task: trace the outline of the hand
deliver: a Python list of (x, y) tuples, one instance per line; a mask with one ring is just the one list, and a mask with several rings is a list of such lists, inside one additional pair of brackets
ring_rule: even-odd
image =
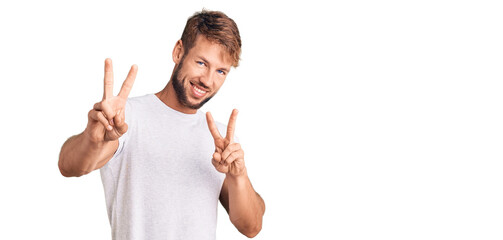
[(218, 171), (234, 177), (243, 175), (246, 170), (244, 162), (244, 152), (241, 147), (239, 143), (234, 143), (234, 134), (235, 124), (238, 112), (238, 110), (234, 109), (229, 120), (226, 137), (222, 138), (215, 124), (210, 112), (206, 112), (206, 117), (209, 129), (214, 139), (215, 147), (215, 153), (213, 154), (212, 163), (216, 169)]
[(103, 99), (94, 105), (93, 109), (89, 111), (88, 118), (88, 124), (85, 131), (91, 139), (91, 141), (98, 143), (101, 142), (117, 140), (121, 136), (127, 131), (128, 126), (125, 122), (125, 105), (129, 94), (137, 74), (137, 66), (133, 65), (130, 70), (127, 77), (122, 86), (118, 96), (113, 96), (113, 68), (111, 59), (107, 58), (105, 62), (104, 91)]

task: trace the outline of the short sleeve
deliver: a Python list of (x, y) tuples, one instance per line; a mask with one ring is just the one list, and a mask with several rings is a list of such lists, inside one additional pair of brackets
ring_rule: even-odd
[(118, 147), (111, 159), (109, 160), (105, 166), (109, 166), (114, 163), (113, 162), (117, 161), (115, 159), (119, 157), (122, 153), (123, 152), (130, 134), (129, 133), (135, 128), (130, 124), (132, 123), (131, 118), (131, 113), (132, 109), (130, 101), (126, 102), (125, 113), (125, 121), (128, 125), (128, 129), (126, 133), (124, 134), (118, 139), (119, 143)]

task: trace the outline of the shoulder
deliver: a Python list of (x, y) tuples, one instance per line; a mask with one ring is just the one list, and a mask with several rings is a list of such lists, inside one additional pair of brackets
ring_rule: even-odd
[[(217, 128), (220, 134), (223, 138), (225, 138), (227, 134), (227, 124), (225, 124), (215, 120), (216, 121), (214, 121)], [(239, 138), (235, 135), (234, 136), (234, 140), (235, 142), (239, 142)]]
[(220, 133), (223, 137), (225, 137), (227, 129), (227, 125), (217, 121), (215, 121), (215, 123)]
[(131, 106), (135, 106), (146, 105), (152, 104), (152, 103), (154, 99), (152, 98), (156, 96), (153, 94), (145, 94), (147, 95), (132, 97), (127, 99), (127, 104)]
[(156, 98), (154, 94), (145, 94), (147, 95), (132, 97), (127, 99), (126, 106), (126, 112), (132, 112), (141, 111), (145, 109), (149, 109), (155, 107), (156, 105), (155, 98)]

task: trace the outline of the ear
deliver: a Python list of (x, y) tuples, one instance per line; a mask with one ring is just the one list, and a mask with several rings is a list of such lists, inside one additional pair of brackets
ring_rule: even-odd
[(182, 40), (178, 40), (176, 43), (172, 53), (173, 60), (175, 64), (179, 64), (183, 56), (184, 52), (184, 50)]

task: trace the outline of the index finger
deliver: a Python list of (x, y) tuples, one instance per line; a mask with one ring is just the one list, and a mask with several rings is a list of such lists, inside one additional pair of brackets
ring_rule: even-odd
[(216, 126), (213, 118), (210, 112), (207, 112), (206, 115), (207, 123), (210, 131), (212, 135), (215, 140), (220, 139), (222, 139), (222, 137), (219, 132), (217, 127)]
[(228, 125), (227, 130), (226, 138), (231, 142), (233, 142), (234, 138), (235, 125), (238, 113), (238, 111), (237, 109), (233, 109), (233, 110), (230, 117)]
[(109, 98), (113, 96), (113, 71), (112, 60), (109, 58), (108, 57), (105, 61), (105, 65), (104, 82), (104, 91), (103, 100)]
[(131, 68), (126, 79), (123, 84), (120, 91), (118, 96), (123, 98), (127, 98), (131, 90), (137, 74), (137, 70), (138, 68), (136, 64), (134, 64)]

